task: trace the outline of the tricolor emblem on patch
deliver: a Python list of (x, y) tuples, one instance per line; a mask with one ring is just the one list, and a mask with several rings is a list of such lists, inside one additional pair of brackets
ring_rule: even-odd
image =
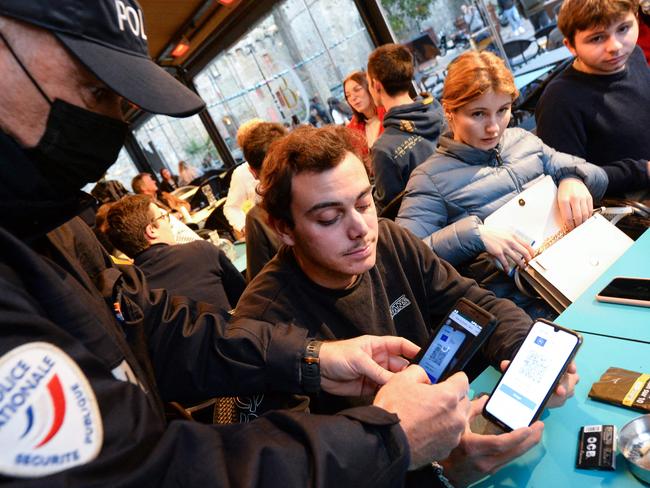
[(92, 461), (100, 451), (103, 440), (103, 429), (101, 417), (95, 396), (84, 374), (74, 361), (62, 350), (54, 345), (42, 342), (33, 342), (15, 348), (0, 358), (0, 448), (0, 474), (21, 477), (41, 477)]

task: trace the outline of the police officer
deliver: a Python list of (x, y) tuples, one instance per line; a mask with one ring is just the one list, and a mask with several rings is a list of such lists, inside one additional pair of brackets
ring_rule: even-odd
[[(115, 268), (87, 226), (75, 217), (90, 201), (77, 189), (99, 178), (115, 160), (128, 130), (120, 110), (124, 99), (149, 112), (178, 116), (194, 115), (204, 107), (202, 100), (159, 68), (149, 59), (142, 14), (135, 0), (1, 0), (0, 11), (0, 215), (0, 482), (23, 486), (200, 486), (317, 486), (355, 485), (392, 486), (401, 484), (405, 471), (445, 457), (458, 444), (469, 414), (467, 379), (461, 374), (446, 388), (427, 384), (425, 372), (415, 365), (401, 371), (418, 348), (403, 339), (367, 337), (321, 344), (294, 327), (247, 321), (233, 328), (211, 307), (168, 295), (164, 290), (150, 290), (136, 267)], [(183, 421), (165, 423), (160, 400), (198, 401), (215, 395), (242, 394), (268, 390), (302, 393), (322, 389), (338, 395), (372, 394), (381, 385), (373, 406), (347, 410), (334, 417), (275, 411), (248, 424), (218, 427)]]

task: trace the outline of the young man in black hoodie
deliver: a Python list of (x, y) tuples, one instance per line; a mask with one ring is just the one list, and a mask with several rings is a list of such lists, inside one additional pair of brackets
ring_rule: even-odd
[(374, 198), (379, 212), (403, 190), (413, 169), (427, 159), (434, 151), (443, 127), (443, 114), (440, 104), (432, 97), (414, 99), (409, 95), (414, 70), (412, 53), (404, 46), (397, 44), (386, 44), (373, 51), (369, 56), (367, 73), (369, 89), (376, 105), (384, 107), (387, 111), (383, 122), (384, 132), (372, 147), (371, 156), (375, 182)]
[[(469, 279), (462, 277), (452, 266), (436, 256), (419, 238), (387, 219), (378, 220), (371, 193), (371, 186), (354, 140), (343, 127), (331, 125), (323, 128), (298, 128), (271, 146), (265, 159), (260, 181), (261, 204), (284, 245), (248, 286), (237, 305), (234, 325), (240, 320), (288, 321), (324, 341), (366, 334), (403, 336), (422, 346), (429, 340), (432, 326), (440, 322), (458, 299), (464, 297), (481, 306), (497, 317), (499, 325), (482, 350), (481, 358), (497, 366), (501, 360), (511, 359), (532, 324), (530, 318), (510, 301), (498, 298)], [(461, 438), (462, 447), (446, 459), (438, 458), (454, 486), (466, 486), (520, 455), (539, 441), (542, 425), (537, 423), (527, 428), (496, 436), (484, 436), (466, 431)], [(337, 398), (321, 393), (310, 406), (312, 413), (335, 412), (339, 409), (371, 401), (371, 396), (364, 399)], [(556, 401), (562, 403), (578, 377), (573, 370), (565, 379)], [(435, 385), (445, 392), (466, 375), (459, 373)], [(440, 433), (446, 430), (443, 414), (431, 423)], [(484, 400), (472, 401), (472, 415), (478, 415)], [(408, 479), (418, 486), (431, 486), (432, 480)], [(440, 405), (435, 401), (428, 405), (434, 412)]]

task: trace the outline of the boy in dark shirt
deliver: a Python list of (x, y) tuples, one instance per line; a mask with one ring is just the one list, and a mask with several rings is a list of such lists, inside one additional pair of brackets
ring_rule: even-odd
[[(235, 312), (235, 319), (252, 318), (267, 320), (284, 319), (308, 330), (314, 336), (327, 339), (353, 337), (361, 334), (400, 335), (423, 347), (436, 325), (460, 297), (466, 297), (497, 316), (500, 324), (482, 352), (496, 365), (502, 360), (511, 358), (529, 329), (531, 319), (510, 301), (497, 298), (474, 282), (459, 275), (452, 266), (441, 260), (419, 239), (390, 221), (377, 219), (368, 178), (351, 135), (342, 127), (330, 126), (322, 129), (299, 128), (272, 146), (265, 160), (260, 185), (262, 200), (260, 204), (268, 212), (272, 224), (285, 245), (252, 282), (242, 296)], [(479, 467), (474, 464), (474, 457), (487, 448), (481, 435), (468, 441), (467, 453), (447, 462), (445, 472), (455, 482), (463, 486), (477, 479), (485, 469), (495, 469), (497, 465)], [(522, 431), (499, 436), (501, 463), (518, 456), (537, 442), (540, 425), (536, 424)], [(321, 395), (315, 409), (337, 408), (343, 405), (323, 402), (332, 399)], [(571, 373), (569, 382), (577, 377)]]
[(604, 168), (609, 178), (608, 195), (620, 195), (636, 190), (648, 190), (650, 186), (650, 138), (647, 131), (650, 126), (650, 69), (636, 43), (638, 35), (638, 0), (565, 0), (558, 17), (558, 26), (565, 37), (564, 43), (575, 57), (574, 63), (548, 85), (536, 108), (537, 134), (545, 143), (560, 151), (581, 157)]

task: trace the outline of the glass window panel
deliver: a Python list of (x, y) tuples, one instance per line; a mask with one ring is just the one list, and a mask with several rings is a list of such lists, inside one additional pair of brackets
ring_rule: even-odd
[(197, 170), (199, 174), (208, 170), (221, 168), (223, 164), (198, 114), (187, 118), (176, 118), (160, 115), (154, 115), (149, 118), (139, 127), (134, 132), (135, 137), (152, 167), (156, 172), (166, 166), (175, 174), (177, 174), (179, 161), (184, 161)]
[(110, 180), (118, 180), (127, 190), (131, 191), (131, 181), (139, 172), (137, 168), (126, 149), (122, 147), (117, 160), (108, 170), (105, 179)]
[(289, 127), (294, 123), (308, 123), (310, 100), (315, 96), (325, 108), (329, 97), (335, 97), (343, 101), (342, 79), (351, 71), (365, 68), (368, 55), (374, 47), (352, 0), (285, 0), (279, 4), (230, 48), (219, 55), (194, 78), (195, 87), (207, 104), (209, 112), (236, 160), (241, 161), (243, 157), (236, 141), (237, 128), (245, 121), (256, 118), (283, 123)]
[[(420, 90), (429, 92), (438, 98), (441, 93), (448, 64), (461, 53), (469, 49), (490, 49), (505, 58), (501, 45), (510, 40), (533, 38), (534, 25), (517, 10), (519, 22), (499, 11), (496, 0), (380, 0), (380, 6), (398, 42), (409, 44), (414, 52), (417, 64), (415, 78), (416, 84)], [(531, 46), (531, 55), (536, 46)]]

